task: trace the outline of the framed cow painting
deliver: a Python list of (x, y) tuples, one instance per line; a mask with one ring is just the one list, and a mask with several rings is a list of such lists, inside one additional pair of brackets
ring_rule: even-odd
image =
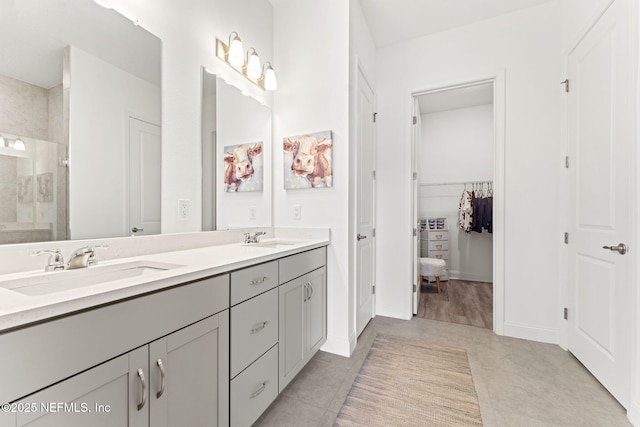
[(224, 147), (223, 165), (224, 175), (224, 192), (240, 192), (263, 191), (263, 143), (259, 142), (227, 146)]
[(284, 167), (284, 185), (285, 189), (332, 187), (332, 131), (324, 131), (315, 133), (283, 138)]

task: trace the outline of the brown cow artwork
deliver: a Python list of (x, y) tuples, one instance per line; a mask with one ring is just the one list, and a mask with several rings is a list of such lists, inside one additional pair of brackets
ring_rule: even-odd
[(331, 131), (325, 131), (316, 133), (284, 138), (283, 142), (284, 162), (284, 183), (285, 189), (328, 187), (332, 187), (332, 136)]
[(261, 141), (253, 144), (244, 144), (224, 147), (225, 154), (224, 157), (225, 166), (224, 179), (224, 192), (230, 192), (257, 191), (263, 191), (263, 180), (262, 155), (263, 145)]

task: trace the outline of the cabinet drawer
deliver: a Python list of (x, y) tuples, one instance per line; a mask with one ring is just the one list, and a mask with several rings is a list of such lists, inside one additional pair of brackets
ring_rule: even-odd
[(231, 308), (231, 357), (231, 379), (237, 375), (278, 341), (278, 289), (272, 290)]
[(430, 241), (434, 241), (449, 240), (449, 231), (447, 230), (440, 230), (438, 231), (430, 231), (428, 235), (428, 240)]
[(258, 418), (275, 399), (278, 394), (278, 345), (277, 344), (239, 375), (231, 381), (230, 389), (231, 409), (231, 425), (236, 426), (249, 426), (258, 419)]
[(278, 285), (278, 261), (273, 261), (268, 263), (263, 264), (233, 272), (231, 274), (231, 305), (234, 305), (267, 291)]
[(449, 249), (449, 242), (445, 240), (441, 240), (443, 241), (429, 241), (428, 245), (428, 249), (431, 251), (448, 251)]
[(326, 264), (326, 247), (316, 249), (283, 258), (279, 262), (279, 283), (282, 284), (301, 276)]
[(449, 259), (449, 252), (447, 251), (431, 251), (430, 249), (429, 253), (429, 257), (432, 258), (447, 260)]

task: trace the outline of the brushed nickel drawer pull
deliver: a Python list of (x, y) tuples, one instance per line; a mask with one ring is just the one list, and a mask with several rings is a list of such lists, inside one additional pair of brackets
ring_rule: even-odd
[(255, 326), (255, 327), (251, 329), (250, 333), (253, 334), (257, 333), (263, 330), (269, 322), (267, 321), (263, 321), (259, 326)]
[(268, 278), (269, 277), (264, 276), (263, 277), (259, 279), (253, 280), (249, 283), (252, 287), (253, 286), (259, 285), (265, 282)]
[(260, 384), (260, 387), (248, 397), (251, 399), (252, 399), (260, 395), (265, 390), (267, 385), (269, 381), (267, 380)]

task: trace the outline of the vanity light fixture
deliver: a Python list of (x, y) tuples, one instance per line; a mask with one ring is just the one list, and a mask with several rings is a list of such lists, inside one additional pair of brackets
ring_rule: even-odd
[(232, 32), (229, 37), (229, 42), (227, 56), (227, 61), (232, 65), (236, 67), (242, 67), (244, 64), (244, 54), (242, 42), (237, 32)]
[(246, 73), (249, 78), (255, 79), (259, 79), (262, 74), (262, 68), (260, 62), (259, 56), (254, 48), (250, 48), (247, 52), (247, 60)]
[(263, 77), (262, 78), (265, 90), (273, 91), (277, 89), (277, 81), (275, 73), (270, 63), (271, 62), (265, 62), (264, 67)]
[(20, 137), (19, 137), (15, 140), (13, 148), (18, 151), (25, 151), (26, 149), (26, 147), (24, 143)]
[(270, 63), (266, 62), (264, 67), (261, 66), (260, 59), (255, 49), (253, 48), (248, 49), (246, 57), (242, 47), (242, 42), (237, 32), (230, 33), (228, 45), (219, 39), (216, 39), (216, 56), (220, 59), (228, 64), (250, 81), (262, 89), (272, 91), (277, 88), (277, 84), (274, 70)]

